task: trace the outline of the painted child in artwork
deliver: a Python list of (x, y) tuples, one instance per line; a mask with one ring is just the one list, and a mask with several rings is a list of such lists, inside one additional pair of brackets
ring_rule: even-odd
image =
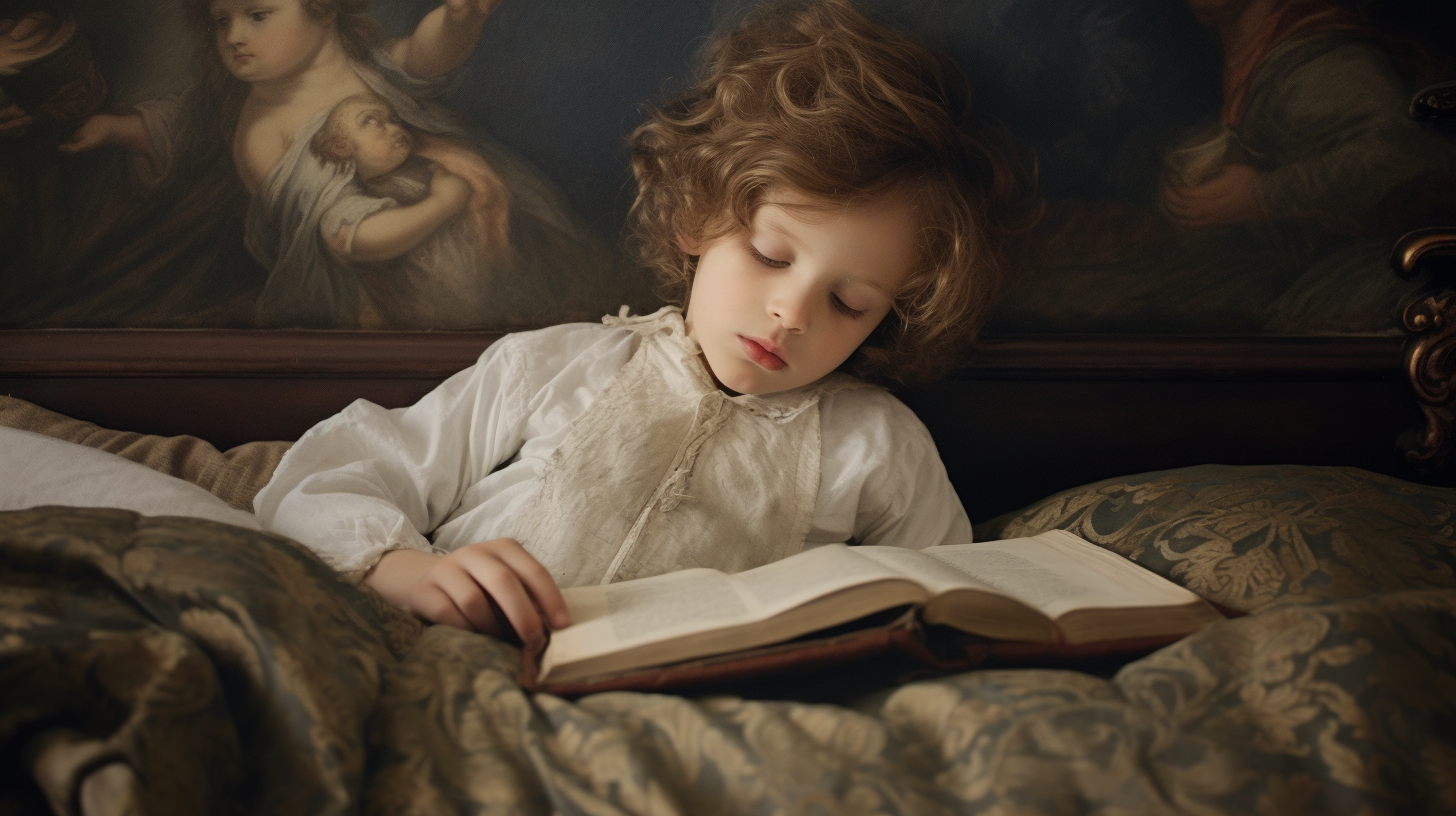
[(957, 124), (966, 96), (933, 53), (905, 36), (872, 23), (843, 0), (824, 1), (756, 15), (711, 46), (702, 79), (687, 96), (660, 109), (631, 137), (638, 194), (633, 211), (639, 252), (683, 307), (508, 335), (412, 407), (388, 410), (361, 400), (312, 429), (292, 447), (254, 503), (264, 527), (307, 544), (332, 566), (427, 620), (540, 644), (546, 629), (570, 622), (558, 587), (618, 581), (692, 567), (738, 572), (823, 543), (847, 542), (916, 548), (970, 540), (972, 529), (925, 427), (877, 382), (924, 380), (952, 367), (981, 322), (1003, 270), (1005, 242), (1030, 211), (1006, 162)]
[[(426, 15), (411, 35), (391, 41), (365, 12), (369, 0), (187, 0), (193, 26), (208, 34), (210, 57), (203, 62), (202, 79), (182, 95), (139, 105), (136, 113), (95, 115), (61, 149), (76, 153), (108, 144), (124, 145), (133, 155), (140, 179), (156, 184), (168, 178), (179, 153), (208, 132), (216, 132), (216, 123), (190, 121), (189, 117), (221, 116), (232, 134), (229, 155), (249, 198), (245, 238), (250, 253), (271, 271), (257, 306), (257, 321), (264, 326), (358, 327), (370, 320), (356, 281), (327, 263), (328, 251), (317, 222), (318, 202), (347, 181), (312, 155), (308, 146), (331, 112), (347, 97), (372, 96), (382, 99), (413, 132), (413, 151), (468, 182), (470, 220), (495, 226), (478, 231), (476, 265), (484, 277), (513, 257), (506, 236), (506, 207), (521, 205), (550, 221), (550, 202), (517, 200), (503, 182), (497, 162), (484, 159), (479, 144), (453, 115), (433, 103), (472, 53), (485, 21), (500, 0), (449, 0)], [(416, 328), (444, 328), (429, 322)]]
[(466, 208), (474, 194), (467, 180), (413, 152), (414, 136), (383, 98), (371, 94), (348, 97), (335, 106), (308, 144), (315, 158), (351, 179), (343, 186), (332, 185), (320, 199), (319, 235), (343, 269), (339, 274), (357, 273), (361, 289), (361, 327), (429, 324), (441, 328), (466, 328), (476, 325), (486, 303), (488, 278), (482, 274), (476, 257), (497, 252), (506, 240), (506, 210), (503, 199), (495, 206)]

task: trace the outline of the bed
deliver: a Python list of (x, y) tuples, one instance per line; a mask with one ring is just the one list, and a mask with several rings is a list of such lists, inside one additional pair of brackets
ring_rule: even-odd
[[(982, 540), (1069, 529), (1228, 608), (1230, 617), (1146, 656), (938, 672), (893, 656), (667, 693), (608, 692), (574, 699), (525, 692), (516, 680), (522, 656), (513, 644), (421, 622), (335, 575), (305, 548), (259, 529), (248, 510), (291, 439), (357, 398), (404, 406), (475, 359), (498, 332), (104, 328), (105, 320), (5, 322), (0, 335), (0, 814), (411, 813), (719, 814), (1456, 813), (1456, 492), (1449, 457), (1456, 411), (1456, 294), (1427, 287), (1456, 252), (1456, 233), (1430, 229), (1405, 236), (1377, 299), (1356, 297), (1370, 277), (1332, 278), (1292, 327), (1262, 313), (1227, 315), (1208, 304), (1262, 307), (1270, 276), (1254, 259), (1231, 284), (1197, 265), (1182, 269), (1178, 292), (1148, 292), (1135, 313), (1102, 314), (1065, 281), (1027, 278), (994, 328), (951, 379), (899, 393), (927, 424)], [(1038, 46), (1076, 59), (1026, 88), (1018, 58), (975, 61), (990, 102), (1028, 99), (1023, 124), (1118, 124), (1111, 146), (1142, 143), (1147, 117), (1069, 108), (1064, 76), (1106, 77), (1107, 66), (1054, 37)], [(1094, 206), (1051, 213), (1070, 262), (1058, 271), (1105, 292), (1118, 256), (1083, 265), (1085, 243), (1122, 246), (1135, 228), (1098, 229)], [(888, 7), (961, 59), (987, 25), (950, 25), (969, 4), (870, 4)], [(520, 149), (582, 140), (537, 138), (547, 106), (525, 92), (484, 106)], [(710, 3), (670, 4), (683, 29), (669, 38), (631, 17), (612, 46), (653, 53), (634, 37), (677, 43), (701, 34)], [(1049, 171), (1126, 169), (1055, 128), (1040, 143)], [(499, 41), (531, 43), (531, 53), (485, 48), (492, 69), (535, 54), (538, 40), (514, 35), (561, 10), (510, 3)], [(1133, 92), (1149, 108), (1191, 114), (1207, 97), (1173, 92), (1185, 76), (1146, 71), (1164, 95)], [(1066, 2), (1050, 32), (1106, 32), (1113, 24)], [(609, 179), (580, 201), (608, 221), (623, 179)], [(1014, 35), (1018, 18), (986, 2), (973, 7)], [(1181, 58), (1197, 22), (1186, 15), (1169, 33)], [(572, 47), (608, 64), (564, 35), (538, 49), (545, 61)], [(671, 71), (641, 72), (652, 82), (620, 94), (635, 105)], [(1062, 172), (1063, 194), (1083, 193), (1084, 174)], [(567, 161), (564, 179), (585, 186), (595, 177)], [(591, 142), (616, 163), (617, 138)], [(1052, 288), (1066, 296), (1056, 311), (1042, 299)], [(26, 172), (29, 153), (0, 154)], [(1403, 330), (1386, 312), (1401, 297)], [(615, 108), (595, 130), (620, 126)], [(587, 114), (566, 104), (572, 126)], [(17, 296), (1, 312), (31, 307)]]
[[(670, 693), (609, 692), (571, 700), (521, 690), (515, 646), (443, 626), (426, 627), (370, 592), (342, 582), (300, 545), (255, 529), (245, 508), (289, 443), (259, 440), (224, 448), (195, 436), (119, 432), (9, 397), (0, 403), (6, 483), (34, 486), (0, 513), (0, 700), (0, 810), (9, 813), (740, 813), (1435, 813), (1456, 809), (1456, 490), (1370, 470), (1332, 464), (1196, 464), (1079, 484), (993, 516), (990, 506), (1045, 483), (1009, 475), (1009, 492), (972, 503), (978, 538), (1008, 538), (1064, 527), (1146, 566), (1239, 614), (1142, 658), (938, 673), (892, 657)], [(955, 430), (982, 404), (976, 390), (1009, 382), (1042, 394), (1059, 382), (1137, 392), (1137, 385), (1212, 387), (1235, 372), (1147, 379), (1059, 380), (1044, 367), (1040, 379), (998, 379), (968, 371), (937, 389), (906, 394), (936, 434), (953, 473), (1012, 466), (989, 447), (972, 463)], [(127, 399), (128, 377), (87, 378), (92, 398), (140, 413), (158, 402)], [(324, 409), (305, 379), (233, 373), (235, 388), (295, 382), (292, 404)], [(1149, 463), (1170, 452), (1130, 434), (1122, 456)], [(1124, 400), (1123, 422), (1169, 409), (1165, 401)], [(1080, 404), (1058, 403), (1063, 425), (1104, 421)], [(244, 437), (257, 415), (210, 413)], [(1244, 416), (1250, 448), (1270, 423)], [(1077, 479), (1078, 469), (1045, 466), (1044, 479)], [(66, 380), (64, 373), (26, 379), (36, 391)], [(1336, 424), (1337, 403), (1306, 409)], [(1382, 383), (1345, 370), (1333, 383)], [(402, 390), (421, 372), (401, 364)], [(339, 390), (372, 382), (337, 377)]]

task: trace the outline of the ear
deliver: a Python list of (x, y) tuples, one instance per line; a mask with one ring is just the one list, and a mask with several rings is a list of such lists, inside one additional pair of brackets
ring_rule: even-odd
[(684, 232), (676, 232), (676, 241), (678, 246), (686, 255), (695, 257), (701, 255), (701, 242), (695, 239), (690, 238)]

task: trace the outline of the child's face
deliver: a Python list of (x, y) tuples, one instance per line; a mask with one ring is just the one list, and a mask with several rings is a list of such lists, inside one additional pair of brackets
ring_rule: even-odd
[(750, 229), (735, 231), (702, 247), (683, 247), (699, 257), (686, 313), (687, 333), (700, 344), (710, 370), (721, 387), (737, 393), (764, 394), (784, 391), (816, 381), (842, 364), (890, 311), (894, 296), (916, 262), (916, 226), (907, 203), (895, 203), (872, 207), (824, 210), (818, 202), (788, 190), (770, 196), (754, 216)]
[(347, 106), (336, 114), (342, 117), (342, 127), (349, 137), (352, 147), (352, 156), (358, 176), (364, 179), (371, 179), (396, 169), (409, 157), (412, 145), (410, 135), (389, 107), (381, 102), (370, 101), (343, 104)]
[(309, 65), (333, 33), (334, 18), (315, 20), (307, 15), (297, 0), (214, 0), (211, 9), (217, 46), (224, 64), (237, 78), (250, 83), (293, 78)]

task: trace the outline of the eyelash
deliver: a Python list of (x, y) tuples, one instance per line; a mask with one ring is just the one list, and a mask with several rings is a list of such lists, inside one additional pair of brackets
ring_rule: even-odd
[[(262, 22), (270, 12), (264, 11), (257, 11), (253, 12), (247, 12), (243, 15), (255, 22)], [(225, 28), (229, 22), (229, 18), (225, 17), (218, 17), (213, 20), (214, 28), (220, 30)]]
[(789, 266), (788, 262), (768, 258), (759, 251), (750, 242), (747, 246), (749, 252), (756, 261), (772, 268), (783, 268)]
[[(851, 318), (856, 319), (865, 314), (865, 310), (857, 310), (844, 303), (837, 294), (831, 293), (830, 297), (832, 308)], [(747, 244), (749, 254), (758, 262), (775, 269), (787, 267), (789, 262), (769, 258), (756, 249), (752, 244)]]
[(865, 314), (865, 310), (857, 310), (850, 307), (846, 304), (836, 294), (831, 294), (830, 298), (833, 306), (836, 310), (851, 318), (856, 319)]

